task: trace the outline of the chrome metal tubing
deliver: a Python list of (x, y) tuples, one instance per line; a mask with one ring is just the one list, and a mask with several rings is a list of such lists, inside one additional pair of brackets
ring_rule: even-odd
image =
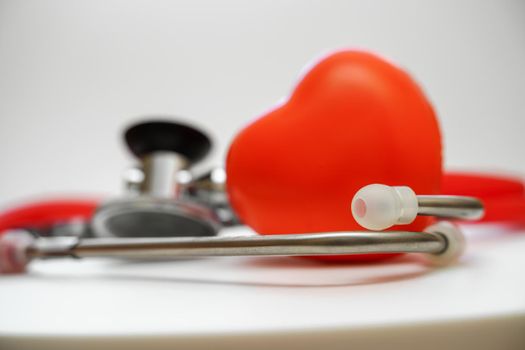
[(419, 209), (418, 210), (418, 215), (433, 216), (444, 218), (450, 218), (472, 220), (480, 219), (484, 213), (483, 205), (481, 201), (472, 197), (438, 195), (417, 195)]
[(39, 258), (63, 256), (84, 257), (168, 258), (179, 257), (220, 256), (294, 256), (317, 255), (333, 255), (412, 252), (438, 254), (444, 251), (447, 247), (447, 241), (441, 234), (437, 233), (397, 231), (385, 232), (361, 231), (357, 232), (347, 232), (258, 236), (220, 237), (164, 238), (98, 238), (78, 240), (76, 244), (63, 244), (52, 249), (48, 241), (46, 249), (39, 249), (38, 242), (28, 249), (28, 256)]
[(162, 151), (158, 151), (150, 154), (143, 158), (144, 179), (142, 185), (142, 192), (153, 197), (160, 198), (172, 198), (176, 197), (178, 191), (177, 186), (176, 175), (179, 170), (184, 169), (187, 165), (187, 161), (180, 155), (173, 152)]

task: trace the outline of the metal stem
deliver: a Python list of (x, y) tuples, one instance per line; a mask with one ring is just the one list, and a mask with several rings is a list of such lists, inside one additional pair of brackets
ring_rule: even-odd
[(187, 162), (183, 157), (173, 152), (159, 151), (148, 155), (143, 159), (144, 173), (145, 177), (142, 186), (142, 193), (158, 198), (172, 198), (176, 197), (178, 191), (176, 177), (177, 172), (185, 167)]
[(484, 210), (482, 202), (476, 198), (460, 196), (432, 195), (417, 195), (419, 209), (418, 210), (418, 215), (431, 216), (435, 216), (445, 218), (449, 218), (473, 220), (479, 219), (483, 216)]
[(434, 233), (401, 231), (385, 232), (360, 231), (351, 232), (273, 235), (269, 236), (213, 237), (171, 238), (98, 238), (73, 241), (58, 241), (54, 245), (49, 238), (42, 242), (38, 241), (28, 249), (28, 256), (35, 258), (68, 256), (79, 257), (126, 257), (133, 258), (219, 256), (249, 256), (260, 255), (287, 256), (314, 255), (335, 255), (410, 252), (438, 254), (444, 251), (447, 246), (446, 239), (440, 234)]

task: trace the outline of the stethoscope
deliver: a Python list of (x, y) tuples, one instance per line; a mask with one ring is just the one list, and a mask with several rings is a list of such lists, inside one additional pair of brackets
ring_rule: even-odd
[[(396, 225), (410, 224), (419, 216), (432, 216), (444, 219), (477, 220), (484, 215), (484, 207), (480, 199), (468, 196), (417, 195), (410, 187), (373, 184), (364, 187), (355, 194), (348, 207), (349, 213), (366, 231), (301, 233), (268, 236), (254, 235), (233, 236), (220, 234), (222, 228), (242, 224), (229, 204), (225, 187), (226, 172), (219, 168), (197, 176), (190, 171), (192, 165), (204, 158), (211, 148), (210, 138), (195, 127), (171, 121), (149, 121), (134, 125), (125, 131), (124, 138), (130, 150), (141, 163), (124, 174), (128, 194), (122, 198), (105, 202), (63, 199), (39, 202), (12, 209), (0, 215), (0, 267), (0, 272), (9, 273), (22, 272), (31, 260), (63, 257), (84, 258), (92, 257), (161, 258), (215, 256), (304, 256), (400, 253), (422, 253), (432, 265), (441, 266), (456, 262), (465, 249), (465, 240), (459, 227), (448, 221), (439, 221), (421, 232), (401, 231), (382, 231)], [(477, 179), (479, 194), (491, 205), (487, 215), (495, 216), (497, 221), (516, 223), (524, 221), (524, 206), (523, 184), (504, 178), (456, 176), (454, 184), (469, 183)], [(516, 204), (506, 217), (498, 208), (510, 202)]]

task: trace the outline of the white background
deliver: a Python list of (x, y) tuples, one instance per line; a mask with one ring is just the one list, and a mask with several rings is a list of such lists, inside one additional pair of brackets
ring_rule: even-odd
[(36, 194), (61, 193), (117, 193), (121, 190), (120, 173), (131, 161), (118, 136), (123, 127), (140, 116), (149, 114), (178, 115), (202, 125), (213, 134), (219, 146), (208, 164), (221, 164), (230, 139), (246, 123), (269, 108), (289, 92), (305, 64), (322, 54), (338, 48), (357, 47), (374, 50), (406, 67), (424, 87), (438, 112), (444, 133), (446, 165), (450, 167), (503, 169), (513, 172), (524, 172), (525, 124), (525, 1), (209, 1), (4, 1), (0, 5), (0, 204)]

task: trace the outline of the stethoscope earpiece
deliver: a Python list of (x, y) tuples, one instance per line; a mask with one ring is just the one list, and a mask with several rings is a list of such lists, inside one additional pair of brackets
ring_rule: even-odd
[(429, 265), (437, 267), (444, 267), (456, 263), (464, 253), (466, 246), (465, 238), (460, 228), (452, 223), (447, 221), (441, 221), (425, 229), (424, 232), (441, 235), (445, 240), (445, 248), (442, 252), (435, 254), (425, 254), (425, 258)]
[(418, 215), (434, 216), (443, 218), (473, 220), (480, 219), (484, 214), (483, 204), (478, 199), (470, 197), (433, 195), (419, 196), (408, 186), (390, 186), (379, 184), (372, 184), (362, 187), (354, 196), (351, 203), (352, 215), (359, 225), (370, 230), (384, 230), (396, 225), (411, 224)]
[(354, 219), (363, 227), (367, 229), (381, 231), (398, 224), (409, 224), (415, 219), (418, 213), (418, 209), (417, 196), (411, 188), (405, 186), (393, 187), (380, 184), (371, 184), (360, 189), (355, 195), (351, 204), (351, 209)]

